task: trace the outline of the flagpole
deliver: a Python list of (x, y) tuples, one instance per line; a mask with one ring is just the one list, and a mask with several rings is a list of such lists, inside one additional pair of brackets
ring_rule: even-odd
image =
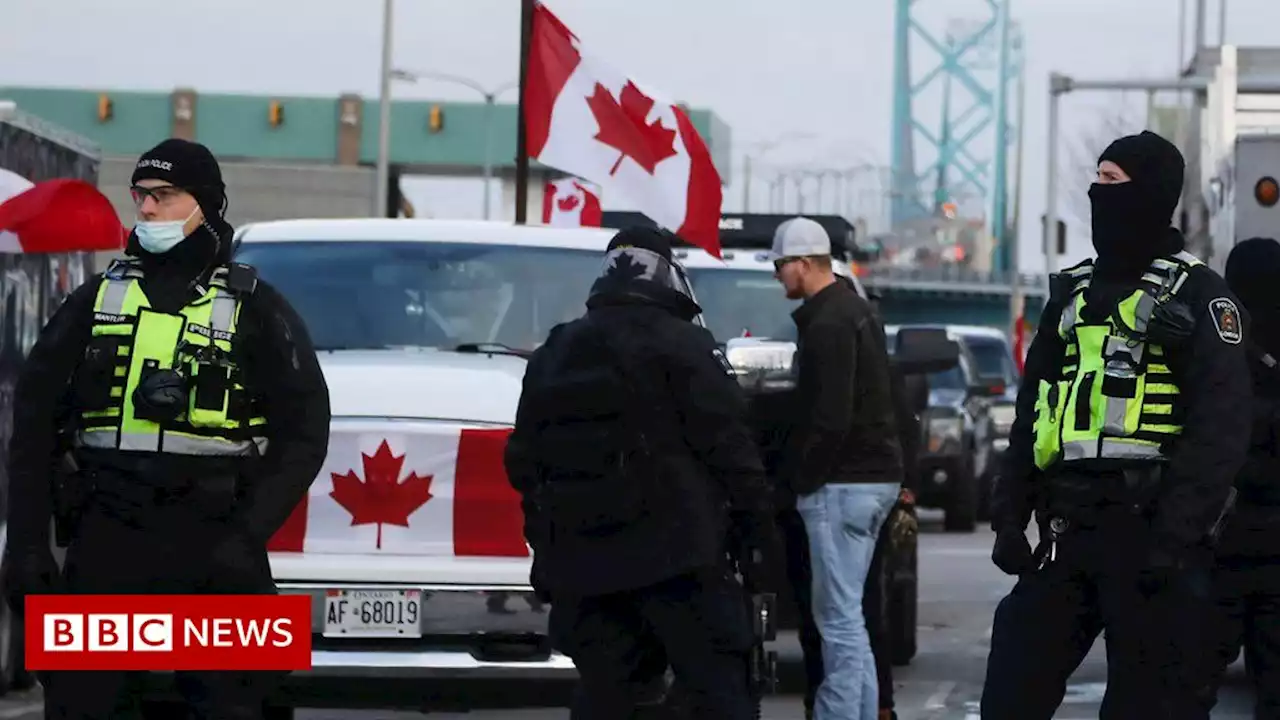
[(519, 71), (519, 97), (517, 109), (517, 126), (515, 188), (515, 224), (520, 225), (526, 224), (528, 204), (529, 161), (527, 149), (525, 115), (525, 100), (528, 81), (528, 67), (535, 0), (521, 0), (520, 58)]

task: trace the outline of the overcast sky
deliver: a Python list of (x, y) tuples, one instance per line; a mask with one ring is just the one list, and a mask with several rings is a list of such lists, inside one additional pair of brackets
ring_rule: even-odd
[[(769, 166), (845, 167), (864, 159), (888, 163), (891, 119), (894, 0), (547, 0), (547, 4), (598, 54), (677, 100), (715, 110), (733, 129), (736, 179), (745, 146), (793, 132), (810, 132), (816, 137), (779, 146), (757, 161), (757, 178), (769, 177)], [(188, 85), (201, 91), (333, 95), (349, 91), (377, 97), (382, 0), (189, 0), (168, 3), (139, 0), (0, 0), (0, 84), (159, 90)], [(1038, 226), (1045, 199), (1047, 77), (1051, 69), (1084, 78), (1167, 77), (1176, 73), (1180, 0), (1013, 0), (1012, 15), (1023, 29), (1027, 55), (1026, 148), (1023, 171), (1023, 268), (1043, 268)], [(492, 87), (513, 79), (518, 71), (518, 0), (396, 0), (395, 65), (465, 75)], [(1063, 138), (1094, 137), (1098, 115), (1125, 117), (1140, 130), (1144, 96), (1080, 92), (1063, 100)], [(1228, 42), (1241, 45), (1280, 44), (1280, 4), (1274, 0), (1229, 0)], [(482, 196), (475, 181), (415, 183), (409, 192), (417, 207), (435, 216), (480, 217)], [(986, 0), (916, 0), (916, 18), (940, 36), (952, 17), (989, 18)], [(474, 93), (442, 84), (396, 85), (398, 97), (472, 100)], [(1091, 253), (1087, 238), (1072, 233), (1067, 262)], [(741, 209), (742, 184), (726, 187), (725, 210)], [(1217, 43), (1218, 0), (1209, 0), (1208, 39)], [(937, 57), (917, 44), (917, 77)], [(753, 186), (754, 210), (768, 202), (764, 179)], [(927, 142), (916, 140), (918, 166), (933, 158)], [(1081, 170), (1077, 191), (1089, 181)]]

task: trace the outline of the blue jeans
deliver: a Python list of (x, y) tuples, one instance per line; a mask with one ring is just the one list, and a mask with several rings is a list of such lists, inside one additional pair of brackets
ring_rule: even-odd
[(821, 637), (825, 677), (817, 693), (814, 720), (876, 720), (878, 713), (878, 679), (863, 612), (863, 590), (879, 532), (898, 495), (900, 485), (896, 483), (870, 484), (828, 484), (816, 492), (798, 497), (796, 507), (804, 521), (809, 542), (813, 579), (812, 608)]

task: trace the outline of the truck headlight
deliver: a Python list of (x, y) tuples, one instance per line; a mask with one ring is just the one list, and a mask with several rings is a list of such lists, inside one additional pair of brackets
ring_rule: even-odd
[(952, 416), (950, 417), (934, 417), (929, 419), (927, 424), (928, 440), (928, 448), (930, 452), (937, 452), (949, 445), (959, 444), (963, 430), (963, 420), (959, 417)]

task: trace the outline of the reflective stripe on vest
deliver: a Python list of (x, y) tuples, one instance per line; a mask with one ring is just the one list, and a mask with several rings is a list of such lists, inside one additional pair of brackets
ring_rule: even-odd
[(1163, 446), (1181, 434), (1179, 392), (1162, 347), (1146, 340), (1150, 319), (1156, 307), (1181, 291), (1191, 267), (1202, 263), (1187, 252), (1153, 261), (1138, 289), (1118, 304), (1114, 312), (1101, 322), (1085, 323), (1081, 317), (1092, 272), (1091, 263), (1065, 271), (1074, 281), (1058, 330), (1066, 345), (1059, 381), (1041, 381), (1036, 406), (1034, 454), (1037, 466), (1043, 470), (1055, 464), (1101, 458), (1124, 459), (1163, 459)]
[[(241, 302), (225, 285), (225, 268), (217, 269), (202, 297), (173, 315), (151, 311), (149, 302), (138, 281), (143, 275), (138, 265), (125, 263), (108, 271), (99, 287), (95, 308), (90, 349), (102, 374), (100, 403), (81, 409), (78, 443), (81, 447), (196, 455), (249, 455), (266, 452), (265, 418), (253, 417), (251, 401), (240, 381), (240, 370), (230, 362)], [(145, 371), (176, 369), (189, 381), (187, 409), (173, 420), (159, 422), (138, 417), (132, 397)]]

